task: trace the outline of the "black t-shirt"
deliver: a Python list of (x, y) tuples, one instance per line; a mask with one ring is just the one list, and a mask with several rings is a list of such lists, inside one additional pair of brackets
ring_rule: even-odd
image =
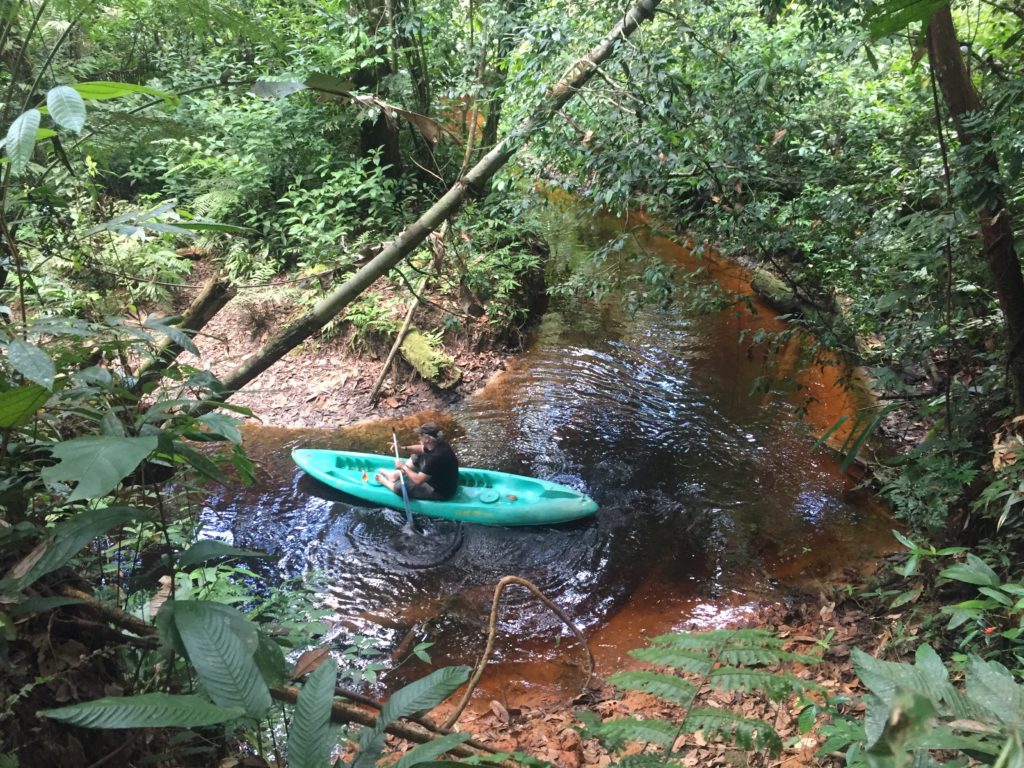
[(429, 484), (441, 498), (448, 499), (455, 495), (458, 483), (458, 460), (449, 445), (443, 441), (438, 441), (432, 450), (420, 455), (418, 463), (420, 471), (429, 476)]

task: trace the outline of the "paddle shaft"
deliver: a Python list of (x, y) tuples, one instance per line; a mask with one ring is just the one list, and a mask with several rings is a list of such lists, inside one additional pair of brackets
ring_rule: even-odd
[[(413, 522), (409, 499), (409, 495), (405, 479), (405, 475), (400, 466), (398, 468), (404, 506), (406, 514), (406, 523), (408, 527), (412, 526)], [(392, 431), (393, 437), (393, 443), (396, 461), (401, 461), (396, 431), (393, 427)]]

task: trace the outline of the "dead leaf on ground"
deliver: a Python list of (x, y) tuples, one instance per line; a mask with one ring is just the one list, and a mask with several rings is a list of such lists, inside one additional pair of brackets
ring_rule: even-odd
[(330, 656), (330, 651), (326, 648), (318, 648), (306, 652), (301, 655), (296, 662), (289, 679), (297, 680), (314, 671)]
[(501, 722), (507, 724), (510, 719), (509, 711), (499, 702), (493, 699), (490, 703), (490, 709)]

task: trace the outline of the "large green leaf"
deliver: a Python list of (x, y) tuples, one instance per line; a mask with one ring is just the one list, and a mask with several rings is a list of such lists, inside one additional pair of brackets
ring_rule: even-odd
[(46, 387), (35, 384), (20, 387), (0, 394), (0, 428), (9, 429), (26, 423), (48, 400), (50, 393)]
[(211, 413), (200, 417), (199, 421), (203, 424), (213, 433), (227, 439), (236, 444), (239, 444), (243, 441), (239, 427), (240, 421), (226, 414), (218, 413)]
[(190, 728), (217, 724), (238, 719), (245, 713), (241, 707), (219, 707), (198, 696), (152, 693), (138, 696), (112, 697), (56, 709), (42, 710), (37, 714), (81, 727), (110, 729), (119, 728), (166, 727)]
[(216, 540), (199, 540), (178, 557), (178, 568), (184, 569), (201, 564), (213, 559), (226, 556), (239, 557), (251, 557), (266, 558), (271, 556), (266, 553), (241, 549)]
[(309, 74), (305, 81), (305, 85), (312, 89), (322, 92), (340, 96), (349, 96), (351, 91), (355, 90), (355, 85), (353, 81), (349, 80), (343, 80), (334, 76), (318, 72), (314, 72)]
[(116, 526), (146, 517), (146, 512), (130, 507), (106, 507), (106, 508), (83, 511), (55, 526), (51, 535), (30, 557), (39, 557), (21, 574), (16, 575), (20, 589), (27, 587), (44, 575), (53, 571), (67, 563), (95, 538), (105, 534)]
[(70, 85), (83, 99), (94, 100), (109, 100), (136, 94), (143, 94), (157, 97), (172, 103), (178, 99), (174, 94), (154, 88), (145, 86), (128, 83), (107, 81), (92, 81)]
[(328, 765), (332, 746), (329, 740), (331, 711), (337, 675), (337, 666), (335, 660), (329, 658), (310, 675), (300, 692), (289, 731), (288, 748), (288, 765), (292, 768), (321, 768)]
[(11, 124), (6, 135), (5, 148), (10, 159), (10, 168), (12, 173), (16, 175), (25, 170), (32, 155), (36, 142), (36, 135), (41, 119), (41, 113), (35, 109), (30, 109), (21, 115)]
[(159, 319), (147, 319), (144, 324), (145, 327), (149, 328), (169, 337), (172, 342), (194, 355), (200, 354), (188, 332), (167, 323)]
[(288, 678), (288, 665), (281, 646), (272, 638), (264, 632), (258, 631), (258, 647), (254, 655), (255, 662), (266, 684), (271, 687), (280, 687)]
[(782, 741), (772, 726), (760, 720), (746, 718), (728, 709), (694, 708), (688, 714), (685, 721), (685, 729), (690, 732), (701, 731), (706, 738), (712, 738), (720, 735), (735, 742), (742, 748), (764, 750), (776, 755), (782, 750)]
[(158, 440), (156, 436), (127, 438), (107, 436), (88, 436), (59, 443), (52, 448), (53, 456), (61, 461), (57, 465), (43, 469), (41, 475), (46, 482), (77, 481), (75, 491), (69, 496), (68, 501), (96, 498), (107, 495), (125, 477), (132, 473), (149, 454), (157, 448)]
[(968, 661), (966, 687), (970, 699), (986, 710), (994, 718), (1018, 730), (1024, 727), (1024, 689), (1014, 679), (1013, 675), (1003, 666), (995, 662), (988, 662), (973, 654)]
[(978, 586), (998, 586), (1000, 582), (999, 578), (995, 571), (986, 563), (982, 559), (968, 552), (965, 563), (959, 563), (942, 570), (939, 575), (945, 578), (951, 579)]
[(296, 81), (280, 81), (258, 80), (252, 86), (252, 93), (261, 98), (283, 98), (297, 92), (307, 88), (307, 84)]
[(957, 717), (982, 720), (984, 715), (979, 706), (952, 685), (948, 678), (948, 673), (939, 656), (930, 646), (922, 645), (917, 648), (914, 665), (879, 660), (855, 648), (852, 656), (855, 669), (862, 682), (885, 707), (890, 707), (900, 692), (909, 692), (922, 695), (935, 702), (946, 704), (952, 714)]
[[(398, 762), (395, 768), (411, 768), (428, 765), (437, 757), (449, 751), (470, 738), (470, 733), (452, 733), (419, 745), (405, 754)], [(440, 764), (447, 765), (459, 764), (446, 762)]]
[(59, 86), (51, 89), (47, 94), (47, 107), (52, 118), (59, 125), (75, 132), (80, 132), (84, 126), (86, 115), (86, 107), (83, 99), (79, 92), (68, 86)]
[(379, 720), (381, 729), (387, 724), (421, 711), (431, 709), (444, 700), (468, 679), (471, 668), (467, 666), (453, 666), (439, 669), (426, 676), (404, 687), (391, 696), (382, 709)]
[(14, 340), (8, 346), (8, 359), (12, 367), (27, 379), (49, 389), (52, 389), (56, 373), (54, 363), (48, 354), (39, 347), (21, 340)]
[(374, 765), (379, 757), (384, 743), (384, 730), (390, 723), (418, 712), (431, 709), (446, 698), (469, 678), (470, 668), (465, 666), (440, 668), (429, 675), (406, 686), (394, 693), (382, 709), (375, 728), (364, 728), (359, 737), (360, 751), (352, 768), (368, 768)]
[(939, 8), (949, 4), (949, 0), (888, 0), (888, 2), (878, 4), (865, 15), (865, 22), (869, 28), (872, 40), (877, 40), (897, 32), (918, 21), (927, 22), (935, 11)]
[[(269, 691), (258, 670), (253, 655), (258, 643), (256, 628), (233, 609), (205, 601), (178, 601), (173, 608), (174, 621), (191, 662), (198, 672), (200, 680), (213, 701), (222, 706), (241, 706), (249, 716), (258, 719), (264, 715), (271, 704)], [(234, 631), (240, 620), (245, 621), (252, 627), (252, 645)], [(227, 611), (236, 614), (235, 620), (225, 620)]]

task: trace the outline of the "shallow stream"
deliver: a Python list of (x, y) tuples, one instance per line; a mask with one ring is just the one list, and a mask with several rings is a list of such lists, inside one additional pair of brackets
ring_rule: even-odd
[[(218, 490), (203, 513), (207, 534), (273, 554), (263, 572), (271, 583), (315, 569), (325, 575), (324, 599), (334, 608), (333, 644), (342, 649), (356, 634), (373, 638), (386, 660), (400, 646), (429, 640), (434, 664), (475, 663), (483, 649), (494, 584), (505, 575), (529, 579), (585, 631), (601, 674), (613, 671), (646, 637), (685, 627), (716, 626), (775, 598), (784, 586), (824, 578), (889, 546), (891, 521), (869, 496), (851, 492), (834, 456), (812, 444), (839, 416), (852, 414), (859, 403), (837, 383), (842, 371), (834, 365), (802, 362), (795, 341), (779, 349), (739, 338), (740, 331), (780, 331), (785, 327), (767, 307), (753, 298), (711, 315), (687, 312), (684, 301), (630, 315), (612, 296), (591, 300), (553, 301), (526, 353), (481, 391), (450, 411), (364, 424), (339, 432), (247, 428), (245, 445), (261, 471), (257, 487)], [(288, 458), (292, 447), (318, 447), (387, 453), (394, 425), (404, 442), (413, 442), (413, 426), (428, 419), (440, 422), (463, 464), (548, 478), (584, 490), (601, 505), (596, 515), (580, 522), (543, 528), (495, 528), (423, 519), (424, 536), (403, 535), (403, 513), (356, 505), (301, 473)], [(510, 704), (525, 699), (572, 698), (583, 683), (583, 657), (570, 631), (526, 590), (512, 586), (502, 602), (498, 643), (478, 697)], [(742, 272), (718, 261), (696, 259), (684, 248), (631, 221), (597, 220), (581, 226), (570, 213), (552, 213), (553, 264), (564, 271), (577, 262), (580, 251), (628, 230), (618, 260), (641, 250), (652, 251), (667, 263), (705, 271), (724, 288), (750, 294)], [(421, 675), (426, 668), (415, 662), (382, 679), (393, 684)], [(763, 367), (770, 351), (775, 359), (774, 374)], [(754, 387), (759, 377), (768, 375), (768, 387)]]

